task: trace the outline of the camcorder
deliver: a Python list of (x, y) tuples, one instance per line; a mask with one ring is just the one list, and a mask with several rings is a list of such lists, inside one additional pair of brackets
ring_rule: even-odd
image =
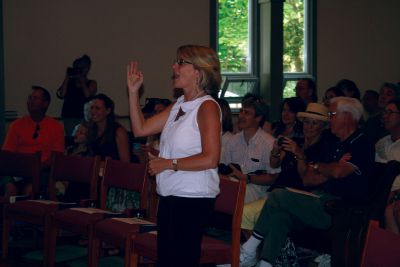
[(68, 77), (73, 78), (79, 77), (81, 75), (82, 71), (80, 68), (72, 67), (68, 67), (67, 69), (67, 73)]

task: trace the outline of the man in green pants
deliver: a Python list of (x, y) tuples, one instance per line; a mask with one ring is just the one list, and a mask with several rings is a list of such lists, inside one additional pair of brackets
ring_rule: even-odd
[(357, 99), (345, 97), (332, 98), (329, 109), (331, 132), (339, 138), (339, 143), (333, 144), (327, 153), (327, 159), (322, 162), (313, 162), (308, 165), (303, 181), (306, 186), (319, 186), (312, 194), (300, 191), (296, 192), (285, 189), (277, 189), (270, 193), (268, 201), (264, 207), (257, 222), (252, 235), (243, 245), (241, 249), (240, 262), (240, 267), (251, 267), (257, 264), (256, 251), (259, 244), (264, 240), (260, 258), (259, 267), (273, 266), (286, 240), (287, 236), (291, 231), (309, 226), (320, 229), (328, 229), (331, 224), (331, 216), (324, 210), (324, 203), (329, 200), (340, 198), (349, 202), (362, 200), (366, 197), (368, 188), (368, 172), (374, 161), (374, 153), (373, 146), (369, 144), (365, 134), (358, 130), (359, 121), (363, 113), (362, 105)]

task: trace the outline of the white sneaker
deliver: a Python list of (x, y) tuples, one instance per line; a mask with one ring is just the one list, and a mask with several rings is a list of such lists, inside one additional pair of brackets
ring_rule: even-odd
[(231, 267), (231, 264), (222, 264), (220, 265), (216, 265), (216, 267)]
[(246, 251), (241, 247), (240, 254), (240, 262), (239, 266), (242, 267), (254, 267), (257, 263), (257, 261), (256, 252), (252, 253), (250, 253)]

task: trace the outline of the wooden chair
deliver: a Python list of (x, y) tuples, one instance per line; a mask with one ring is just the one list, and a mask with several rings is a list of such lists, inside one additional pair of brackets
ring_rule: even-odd
[(395, 267), (400, 266), (400, 235), (394, 233), (386, 230), (379, 227), (379, 222), (372, 220), (369, 223), (368, 230), (366, 236), (361, 262), (361, 267)]
[[(40, 174), (41, 164), (40, 159), (41, 153), (37, 152), (32, 154), (28, 153), (10, 152), (11, 151), (0, 150), (0, 176), (22, 177), (32, 180), (32, 189), (33, 195), (39, 193), (40, 181)], [(7, 202), (10, 200), (6, 200)]]
[[(107, 193), (109, 188), (112, 187), (139, 192), (141, 197), (140, 204), (140, 209), (147, 209), (148, 199), (148, 185), (147, 164), (131, 163), (126, 163), (108, 158), (106, 158), (103, 175), (103, 180), (101, 184), (100, 201), (100, 208), (73, 208), (55, 212), (54, 219), (53, 229), (51, 237), (51, 245), (52, 249), (49, 256), (51, 264), (54, 262), (55, 255), (56, 230), (61, 229), (68, 230), (77, 233), (88, 236), (88, 266), (97, 266), (98, 251), (99, 243), (98, 239), (94, 240), (94, 233), (95, 225), (106, 217), (114, 215), (106, 207)], [(116, 243), (112, 237), (119, 236), (126, 233), (122, 221), (120, 225), (116, 219), (117, 227), (113, 231), (110, 238), (102, 236), (104, 240), (110, 241), (113, 244), (119, 245), (119, 242)], [(114, 221), (110, 219), (104, 221)]]
[[(231, 178), (220, 176), (220, 194), (217, 196), (215, 206), (215, 211), (232, 216), (232, 224), (231, 241), (230, 243), (205, 235), (203, 237), (201, 248), (200, 264), (210, 263), (219, 264), (231, 264), (232, 267), (239, 267), (240, 243), (240, 227), (243, 209), (246, 184), (244, 180), (238, 180)], [(142, 256), (153, 261), (157, 261), (157, 235), (153, 232), (136, 235), (133, 240), (133, 248), (131, 258), (131, 266), (137, 267), (139, 256)]]
[[(21, 177), (26, 178), (32, 180), (32, 196), (28, 196), (31, 198), (39, 192), (40, 182), (40, 170), (41, 166), (40, 157), (41, 153), (39, 152), (32, 154), (13, 152), (2, 150), (0, 150), (0, 176)], [(2, 210), (1, 215), (3, 219), (3, 234), (2, 238), (3, 258), (8, 258), (8, 246), (10, 222), (8, 220), (4, 220), (3, 214), (4, 212), (4, 206), (15, 201), (10, 201), (10, 198), (15, 200), (15, 196), (9, 198), (3, 197), (0, 199), (0, 203)]]
[[(3, 251), (7, 251), (8, 244), (7, 242), (9, 233), (10, 223), (17, 220), (27, 222), (36, 225), (43, 226), (44, 232), (44, 249), (43, 266), (49, 266), (48, 251), (50, 247), (50, 238), (52, 227), (52, 215), (61, 207), (63, 207), (63, 203), (57, 201), (55, 190), (55, 181), (76, 181), (84, 183), (89, 183), (96, 186), (92, 186), (92, 195), (96, 194), (97, 180), (99, 169), (100, 157), (91, 157), (69, 156), (57, 152), (52, 154), (52, 160), (48, 190), (49, 200), (26, 200), (17, 202), (6, 206), (4, 214), (3, 235)], [(3, 254), (3, 257), (7, 257), (7, 254)]]
[[(145, 165), (123, 163), (115, 161), (107, 161), (106, 168), (102, 189), (103, 195), (107, 192), (111, 182), (116, 180), (116, 175), (123, 182), (118, 186), (124, 188), (128, 188), (140, 193), (140, 205), (139, 210), (131, 210), (126, 214), (130, 217), (122, 218), (110, 218), (102, 220), (95, 225), (93, 244), (90, 251), (92, 260), (90, 266), (94, 267), (98, 265), (99, 253), (98, 254), (101, 241), (127, 251), (131, 251), (132, 241), (132, 237), (136, 235), (144, 225), (155, 225), (155, 218), (157, 198), (155, 191), (155, 182), (154, 177), (149, 177), (146, 170)], [(125, 266), (130, 266), (129, 253), (125, 253)], [(136, 216), (138, 211), (141, 216)], [(144, 218), (138, 218), (145, 214)], [(127, 185), (128, 181), (132, 185)], [(150, 178), (150, 187), (148, 182)], [(116, 186), (115, 181), (113, 186)]]

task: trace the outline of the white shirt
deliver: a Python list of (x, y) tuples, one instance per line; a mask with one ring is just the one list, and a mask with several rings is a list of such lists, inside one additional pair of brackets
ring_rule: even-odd
[[(265, 170), (267, 173), (272, 174), (278, 173), (282, 170), (279, 168), (272, 168), (270, 165), (270, 153), (273, 147), (274, 138), (271, 134), (267, 133), (260, 128), (259, 127), (254, 136), (250, 139), (248, 145), (245, 139), (243, 131), (236, 134), (231, 138), (225, 148), (222, 163), (226, 164), (235, 163), (240, 165), (242, 173), (246, 174), (260, 170)], [(245, 203), (251, 202), (265, 196), (268, 186), (257, 185), (253, 184), (247, 184), (246, 190)]]
[[(200, 131), (198, 126), (197, 117), (198, 110), (203, 102), (209, 100), (214, 101), (211, 96), (207, 95), (190, 101), (184, 102), (184, 96), (179, 97), (171, 110), (168, 118), (161, 135), (160, 142), (160, 157), (168, 159), (176, 159), (188, 157), (202, 152)], [(182, 171), (166, 170), (157, 175), (157, 192), (163, 196), (198, 197), (207, 197), (212, 198), (217, 196), (219, 192), (219, 177), (217, 172), (217, 168), (198, 171)], [(177, 115), (180, 108), (186, 113), (174, 121)]]
[[(398, 141), (393, 142), (390, 135), (387, 135), (379, 140), (375, 145), (375, 161), (378, 162), (382, 163), (386, 163), (391, 160), (393, 160), (400, 161), (400, 139), (396, 140)], [(395, 179), (392, 185), (391, 191), (394, 191), (400, 189), (400, 175), (395, 178)]]

